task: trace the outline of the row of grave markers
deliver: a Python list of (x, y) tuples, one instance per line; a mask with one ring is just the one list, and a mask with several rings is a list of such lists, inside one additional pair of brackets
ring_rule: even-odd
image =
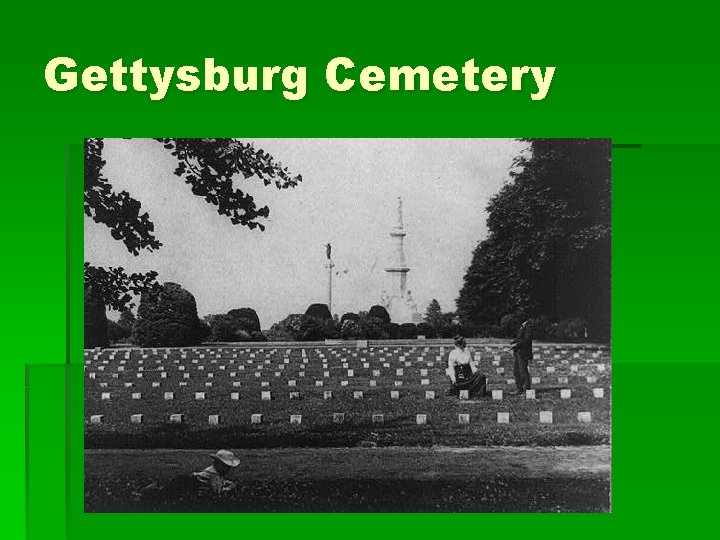
[[(553, 411), (539, 411), (539, 423), (544, 424), (553, 424)], [(577, 421), (583, 423), (589, 423), (593, 420), (589, 411), (577, 412)], [(510, 412), (497, 412), (497, 424), (510, 424)], [(171, 423), (183, 423), (185, 420), (185, 414), (172, 414), (168, 417)], [(458, 416), (458, 424), (470, 424), (470, 414), (461, 412)], [(416, 425), (427, 425), (428, 418), (428, 414), (416, 414)], [(131, 423), (142, 424), (144, 421), (144, 414), (131, 414), (130, 419)], [(90, 415), (90, 424), (100, 424), (104, 423), (104, 415)], [(208, 423), (211, 425), (220, 425), (220, 415), (216, 414), (208, 415)], [(345, 413), (333, 413), (333, 422), (338, 424), (345, 422)], [(263, 423), (263, 415), (258, 413), (251, 415), (251, 424), (259, 424)], [(384, 414), (372, 414), (372, 423), (384, 423)], [(302, 415), (290, 415), (290, 423), (298, 425), (302, 423)]]
[[(560, 389), (560, 399), (571, 399), (572, 395), (572, 389)], [(503, 400), (503, 390), (492, 390), (491, 395), (493, 400)], [(593, 388), (593, 398), (604, 398), (604, 388)], [(536, 392), (533, 388), (525, 391), (524, 395), (526, 399), (531, 400), (536, 399)], [(272, 399), (272, 395), (270, 391), (261, 391), (261, 400), (268, 401)], [(460, 400), (470, 400), (469, 391), (465, 390), (461, 390), (459, 394)], [(195, 400), (205, 400), (207, 392), (195, 392)], [(436, 394), (435, 391), (429, 390), (425, 392), (425, 399), (435, 399)], [(111, 400), (112, 396), (110, 392), (101, 392), (101, 401)], [(175, 392), (164, 392), (164, 400), (174, 400), (175, 396)], [(353, 391), (353, 399), (363, 399), (364, 395), (363, 391)], [(400, 399), (400, 391), (394, 390), (390, 392), (390, 399)], [(324, 390), (323, 395), (324, 400), (332, 399), (333, 393), (329, 390)], [(290, 399), (300, 399), (300, 392), (295, 391), (288, 394)], [(230, 396), (232, 400), (240, 400), (240, 392), (231, 392)], [(142, 399), (142, 394), (134, 391), (131, 395), (132, 399)]]

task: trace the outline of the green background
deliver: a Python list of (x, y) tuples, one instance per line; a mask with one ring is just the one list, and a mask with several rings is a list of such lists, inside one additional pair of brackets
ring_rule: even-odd
[[(125, 3), (46, 6), (37, 2), (6, 10), (2, 35), (3, 243), (4, 326), (2, 404), (4, 445), (3, 533), (12, 538), (189, 538), (207, 534), (332, 538), (517, 535), (587, 538), (637, 533), (660, 538), (714, 527), (718, 481), (715, 383), (720, 377), (714, 342), (718, 303), (716, 226), (718, 134), (716, 20), (712, 8), (685, 1), (666, 10), (627, 2), (534, 7), (516, 3), (429, 4), (359, 3), (326, 6), (199, 3)], [(611, 137), (616, 145), (613, 152), (613, 512), (608, 515), (86, 515), (82, 511), (82, 138), (88, 136), (379, 137)], [(171, 93), (161, 102), (150, 101), (146, 93), (51, 92), (43, 78), (45, 64), (55, 56), (71, 56), (82, 66), (143, 58), (145, 65), (201, 65), (204, 56), (226, 65), (307, 65), (308, 95), (301, 101), (286, 101), (280, 93)], [(452, 65), (458, 67), (473, 56), (479, 65), (552, 65), (558, 68), (546, 100), (533, 102), (526, 93), (410, 92), (333, 92), (324, 84), (324, 65), (335, 56), (349, 56), (358, 65)]]

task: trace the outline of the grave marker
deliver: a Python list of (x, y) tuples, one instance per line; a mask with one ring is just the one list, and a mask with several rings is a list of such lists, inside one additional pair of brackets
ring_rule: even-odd
[(435, 399), (435, 391), (431, 391), (429, 390), (425, 392), (425, 399)]
[(363, 399), (363, 392), (361, 391), (354, 391), (353, 396), (354, 399)]
[(591, 422), (591, 413), (589, 412), (578, 412), (577, 418), (578, 422), (587, 423)]
[(110, 400), (111, 398), (111, 394), (109, 393), (104, 392), (102, 393), (101, 394), (101, 400)]
[(384, 423), (384, 415), (382, 414), (373, 414), (372, 417), (372, 423)]
[(525, 395), (526, 399), (536, 399), (536, 394), (534, 389), (529, 389), (531, 390), (526, 390)]
[(294, 391), (289, 393), (289, 399), (299, 399), (300, 394), (296, 391)]
[(604, 389), (602, 388), (594, 388), (593, 391), (593, 396), (596, 398), (603, 398), (604, 396)]
[(261, 424), (262, 422), (262, 414), (252, 414), (251, 417), (251, 424)]
[(267, 401), (271, 400), (271, 392), (269, 391), (262, 391), (261, 394), (261, 400), (263, 401)]
[(103, 422), (104, 420), (104, 415), (91, 415), (90, 418), (90, 423), (95, 424), (99, 424)]
[(539, 419), (540, 423), (542, 423), (549, 424), (553, 422), (553, 415), (552, 411), (540, 411), (539, 415)]
[(345, 413), (342, 413), (337, 412), (333, 413), (333, 423), (340, 424), (344, 422), (345, 417)]
[(198, 400), (205, 400), (205, 392), (196, 392), (195, 395), (195, 399)]
[(326, 400), (332, 399), (332, 391), (324, 391), (323, 395), (323, 399)]
[(470, 415), (466, 413), (462, 413), (458, 415), (458, 422), (461, 424), (469, 424), (470, 422)]
[(561, 399), (570, 399), (571, 397), (571, 389), (561, 389), (560, 394)]
[(144, 415), (142, 414), (131, 414), (130, 419), (131, 423), (143, 424)]
[(390, 394), (391, 399), (399, 399), (399, 391), (391, 391)]
[(468, 400), (469, 398), (469, 391), (467, 390), (460, 390), (459, 393), (459, 399), (464, 400)]
[(170, 417), (170, 422), (175, 423), (182, 423), (184, 418), (184, 414), (171, 414)]
[(132, 393), (132, 399), (136, 400), (140, 400), (141, 398), (141, 393)]
[(235, 400), (236, 401), (240, 399), (240, 394), (237, 392), (232, 392), (231, 395), (231, 400)]
[(425, 414), (417, 414), (416, 417), (416, 424), (419, 425), (425, 425), (427, 422), (427, 415)]
[(290, 424), (300, 425), (302, 421), (302, 415), (291, 415), (290, 418)]
[(497, 415), (497, 423), (502, 424), (500, 423), (509, 424), (510, 418), (510, 413), (508, 412), (498, 412)]
[(501, 390), (492, 390), (492, 399), (495, 400), (502, 400), (503, 398), (503, 391)]

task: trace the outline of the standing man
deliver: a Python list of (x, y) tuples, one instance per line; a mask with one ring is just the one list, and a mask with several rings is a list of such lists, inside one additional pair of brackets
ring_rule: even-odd
[(517, 337), (512, 341), (512, 345), (514, 360), (514, 376), (518, 394), (531, 389), (531, 380), (528, 368), (528, 364), (532, 358), (532, 334), (531, 327), (527, 318), (521, 325), (518, 331)]

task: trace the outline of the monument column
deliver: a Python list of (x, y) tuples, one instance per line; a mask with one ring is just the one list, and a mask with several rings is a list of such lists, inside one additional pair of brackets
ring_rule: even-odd
[(332, 281), (333, 269), (335, 266), (331, 258), (331, 245), (329, 242), (326, 246), (326, 250), (327, 262), (325, 265), (328, 271), (327, 294), (328, 295), (327, 304), (331, 314), (332, 314)]

